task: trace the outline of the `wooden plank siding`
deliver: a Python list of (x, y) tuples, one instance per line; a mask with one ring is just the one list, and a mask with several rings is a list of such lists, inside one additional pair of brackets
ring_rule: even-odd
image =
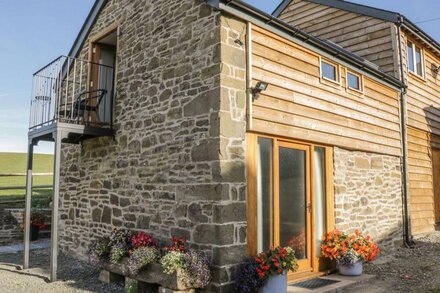
[[(438, 75), (431, 69), (433, 65), (437, 66), (440, 65), (440, 58), (437, 56), (408, 32), (401, 31), (402, 55), (405, 78), (408, 86), (407, 93), (408, 137), (408, 153), (409, 173), (411, 222), (412, 234), (418, 234), (435, 231), (435, 218), (433, 166), (440, 162), (433, 162), (432, 159), (433, 148), (440, 148), (440, 80)], [(407, 41), (410, 41), (422, 48), (423, 52), (424, 68), (424, 76), (420, 77), (408, 71)]]
[(366, 76), (363, 76), (364, 92), (360, 93), (347, 90), (345, 82), (346, 68), (340, 65), (342, 81), (340, 85), (322, 81), (320, 77), (320, 56), (316, 53), (309, 50), (261, 28), (253, 26), (252, 35), (252, 68), (253, 84), (259, 81), (269, 82), (269, 86), (252, 105), (252, 126), (251, 131), (260, 132), (346, 148), (386, 154), (397, 156), (401, 156), (401, 141), (399, 117), (399, 92)]
[(410, 197), (411, 228), (413, 234), (419, 234), (434, 231), (435, 227), (434, 200), (432, 159), (432, 146), (440, 146), (440, 138), (432, 135), (425, 131), (418, 130), (414, 128), (410, 127), (407, 132), (408, 142), (408, 155), (409, 175)]
[(378, 65), (380, 69), (389, 74), (397, 77), (396, 64), (393, 51), (393, 39), (395, 36), (393, 24), (385, 21), (323, 5), (309, 2), (305, 0), (292, 1), (279, 16), (280, 19), (313, 35), (329, 40), (354, 53)]

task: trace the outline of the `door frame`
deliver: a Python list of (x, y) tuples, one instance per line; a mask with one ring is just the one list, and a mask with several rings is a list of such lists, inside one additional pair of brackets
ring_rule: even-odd
[[(296, 273), (289, 275), (289, 281), (304, 277), (304, 273), (317, 273), (325, 271), (331, 268), (332, 264), (321, 257), (316, 256), (316, 245), (317, 237), (321, 238), (323, 235), (315, 235), (315, 205), (313, 200), (315, 196), (314, 179), (314, 147), (320, 147), (325, 149), (326, 207), (326, 228), (328, 232), (334, 229), (334, 199), (333, 176), (333, 147), (328, 145), (319, 144), (256, 132), (248, 132), (246, 136), (247, 147), (246, 158), (247, 192), (247, 232), (248, 254), (254, 257), (258, 252), (258, 231), (257, 172), (257, 143), (258, 137), (270, 138), (274, 140), (274, 148), (279, 146), (278, 140), (283, 144), (309, 148), (308, 171), (309, 190), (310, 202), (312, 203), (310, 217), (311, 228), (309, 249), (311, 256), (311, 270), (300, 270)], [(275, 170), (278, 165), (277, 158), (273, 157), (273, 163)], [(278, 193), (274, 191), (274, 197)], [(274, 154), (279, 152), (277, 150)], [(277, 204), (275, 199), (275, 205)]]

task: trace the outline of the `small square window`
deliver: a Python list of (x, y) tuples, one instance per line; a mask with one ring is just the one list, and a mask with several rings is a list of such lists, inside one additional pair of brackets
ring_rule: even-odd
[(338, 77), (337, 76), (336, 66), (333, 65), (324, 61), (321, 61), (321, 73), (322, 77), (337, 82)]
[(360, 78), (358, 75), (348, 72), (347, 75), (347, 84), (349, 89), (354, 89), (360, 91), (361, 89), (361, 83)]

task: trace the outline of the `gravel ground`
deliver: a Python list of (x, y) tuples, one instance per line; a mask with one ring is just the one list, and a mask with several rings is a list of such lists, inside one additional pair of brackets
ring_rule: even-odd
[(0, 293), (47, 293), (100, 292), (111, 293), (124, 292), (123, 284), (104, 284), (98, 280), (99, 271), (88, 264), (63, 255), (59, 255), (58, 268), (58, 277), (59, 281), (51, 283), (48, 282), (49, 272), (49, 252), (46, 248), (45, 250), (37, 250), (31, 251), (31, 256), (30, 261), (31, 265), (31, 269), (25, 270), (20, 270), (23, 258), (23, 253), (0, 255)]
[[(365, 273), (377, 276), (374, 280), (337, 291), (347, 293), (371, 293), (406, 292), (440, 293), (440, 231), (428, 236), (418, 239), (414, 248), (398, 248), (390, 252), (385, 252), (373, 263), (366, 265)], [(23, 258), (22, 253), (0, 255), (0, 292), (15, 293), (37, 293), (92, 292), (104, 292), (109, 293), (124, 292), (123, 284), (104, 284), (98, 280), (98, 270), (88, 264), (63, 255), (59, 255), (58, 270), (59, 281), (52, 283), (48, 283), (49, 254), (47, 250), (31, 251), (31, 264), (33, 268), (26, 270), (19, 270)]]
[(385, 253), (373, 263), (366, 265), (365, 269), (365, 273), (374, 275), (377, 277), (370, 282), (364, 284), (360, 284), (341, 291), (347, 293), (356, 293), (361, 292), (370, 293), (395, 292), (440, 293), (440, 232), (436, 232), (422, 238), (416, 240), (415, 248), (398, 248), (393, 251)]

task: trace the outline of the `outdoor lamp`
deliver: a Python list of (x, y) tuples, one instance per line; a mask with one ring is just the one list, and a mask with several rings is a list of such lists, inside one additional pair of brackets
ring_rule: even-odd
[(253, 99), (254, 100), (258, 99), (259, 95), (261, 92), (266, 90), (269, 84), (267, 82), (259, 81), (256, 85), (255, 87), (251, 88), (252, 95)]

